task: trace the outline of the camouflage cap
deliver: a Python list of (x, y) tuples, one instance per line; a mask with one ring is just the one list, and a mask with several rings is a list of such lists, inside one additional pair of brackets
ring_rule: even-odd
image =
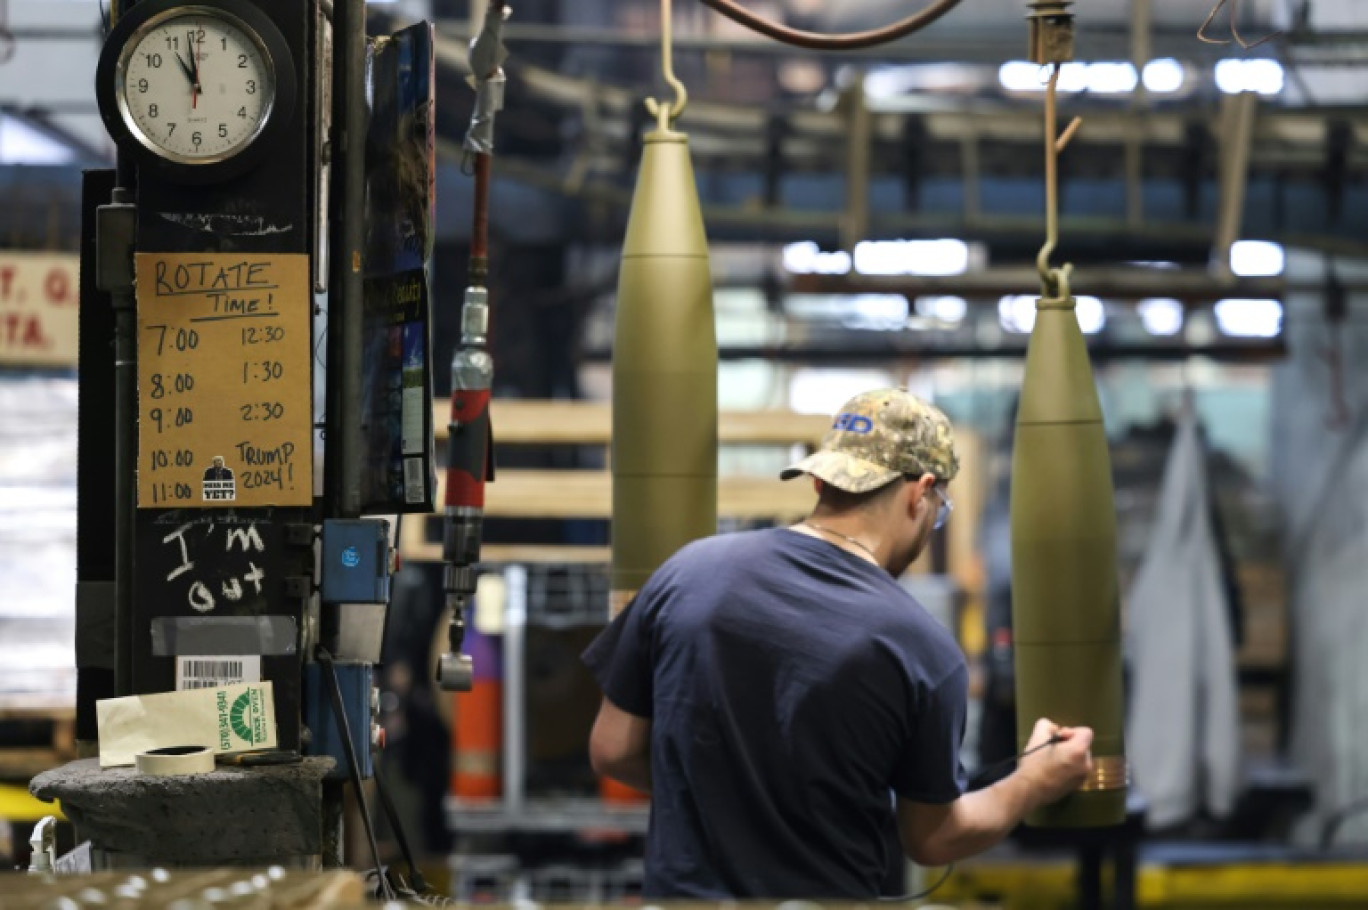
[(877, 389), (857, 395), (843, 406), (824, 436), (817, 452), (783, 470), (779, 476), (785, 481), (807, 473), (847, 492), (860, 493), (875, 490), (904, 475), (930, 473), (940, 482), (949, 482), (958, 473), (959, 464), (949, 420), (939, 409), (901, 389)]

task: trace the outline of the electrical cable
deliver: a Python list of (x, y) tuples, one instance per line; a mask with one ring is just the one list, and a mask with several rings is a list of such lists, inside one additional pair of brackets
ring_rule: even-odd
[(380, 880), (380, 891), (386, 900), (396, 900), (395, 894), (381, 864), (373, 823), (365, 797), (359, 764), (344, 707), (341, 690), (335, 672), (332, 655), (324, 648), (320, 646), (317, 651), (317, 658), (328, 678), (330, 690), (330, 701), (349, 766), (349, 770), (377, 874)]
[(825, 34), (794, 29), (764, 18), (729, 0), (700, 0), (704, 5), (746, 27), (765, 36), (786, 44), (814, 50), (848, 50), (863, 49), (889, 43), (924, 28), (937, 20), (959, 4), (960, 0), (937, 0), (917, 13), (891, 25), (867, 31), (837, 34)]
[(974, 790), (974, 785), (982, 782), (1002, 771), (1010, 768), (1022, 759), (1053, 745), (1064, 741), (1063, 737), (1056, 733), (1043, 743), (1017, 754), (998, 761), (977, 770), (970, 780), (970, 788)]
[[(1043, 743), (978, 770), (970, 779), (970, 787), (999, 771), (1009, 768), (1022, 759), (1051, 746), (1063, 741), (1063, 737), (1056, 733)], [(945, 868), (944, 872), (933, 884), (914, 894), (883, 897), (878, 898), (882, 902), (909, 902), (924, 899), (941, 887), (953, 872), (955, 867), (954, 863), (949, 863)], [(1364, 807), (1368, 807), (1367, 800)]]
[(408, 867), (410, 879), (408, 884), (416, 894), (427, 890), (428, 886), (417, 866), (400, 818), (384, 782), (378, 761), (373, 755), (373, 777), (380, 800), (391, 828), (399, 845), (401, 852)]
[(946, 882), (955, 869), (955, 863), (949, 863), (945, 868), (941, 876), (933, 884), (914, 894), (893, 896), (882, 896), (877, 899), (884, 903), (894, 903), (909, 902), (921, 900), (929, 896)]

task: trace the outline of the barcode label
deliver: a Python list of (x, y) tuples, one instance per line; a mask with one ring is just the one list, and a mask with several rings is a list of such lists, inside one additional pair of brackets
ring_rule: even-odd
[(424, 458), (404, 458), (404, 477), (405, 503), (421, 503), (425, 501)]
[(256, 655), (240, 656), (177, 656), (176, 690), (214, 688), (241, 683), (261, 681), (261, 657)]

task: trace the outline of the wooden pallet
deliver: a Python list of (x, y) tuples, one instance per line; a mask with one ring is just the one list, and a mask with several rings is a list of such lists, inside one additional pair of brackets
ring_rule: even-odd
[[(237, 894), (239, 888), (249, 895), (239, 905), (274, 910), (309, 910), (313, 908), (366, 907), (366, 888), (361, 876), (352, 872), (286, 872), (249, 869), (226, 869), (206, 871), (181, 871), (150, 873), (108, 872), (80, 875), (35, 876), (13, 875), (0, 890), (5, 894), (0, 903), (7, 910), (26, 910), (69, 905), (79, 902), (159, 908), (175, 904), (208, 905), (205, 895)], [(127, 893), (131, 886), (137, 898), (120, 900), (119, 893)]]
[(61, 765), (76, 757), (75, 732), (75, 706), (66, 700), (40, 696), (0, 696), (0, 730), (7, 723), (20, 722), (44, 725), (49, 729), (41, 744), (11, 745), (0, 739), (0, 780), (26, 781), (39, 773)]
[[(966, 651), (973, 656), (984, 650), (982, 611), (983, 567), (977, 544), (980, 518), (988, 490), (987, 475), (988, 446), (981, 436), (965, 427), (955, 433), (963, 470), (950, 488), (956, 509), (944, 537), (944, 571), (954, 579), (961, 593), (959, 634)], [(504, 469), (486, 489), (485, 514), (486, 518), (611, 519), (612, 479), (609, 471)], [(611, 404), (605, 401), (493, 400), (489, 406), (497, 446), (608, 446), (611, 442)], [(799, 481), (784, 483), (775, 476), (722, 475), (718, 479), (718, 514), (720, 519), (789, 523), (809, 513), (815, 498), (810, 484)], [(783, 410), (723, 411), (718, 415), (718, 442), (723, 447), (763, 446), (814, 449), (830, 426), (830, 417)], [(480, 554), (485, 563), (553, 562), (566, 563), (607, 563), (611, 555), (607, 546), (585, 546), (485, 543)], [(411, 516), (404, 522), (398, 548), (405, 562), (441, 562), (440, 505), (436, 516)], [(448, 435), (449, 403), (439, 401), (434, 407), (435, 434), (442, 449)], [(914, 574), (933, 571), (930, 552), (909, 570)], [(443, 502), (445, 471), (439, 471), (438, 503)]]

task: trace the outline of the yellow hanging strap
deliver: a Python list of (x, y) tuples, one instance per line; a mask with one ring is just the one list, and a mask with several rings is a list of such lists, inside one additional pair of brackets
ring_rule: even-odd
[(648, 98), (645, 103), (648, 110), (657, 120), (658, 127), (662, 132), (669, 131), (671, 123), (681, 115), (688, 101), (687, 87), (674, 75), (672, 56), (672, 7), (671, 0), (661, 0), (661, 28), (662, 66), (664, 81), (675, 91), (675, 99), (670, 105), (663, 105), (653, 98)]

